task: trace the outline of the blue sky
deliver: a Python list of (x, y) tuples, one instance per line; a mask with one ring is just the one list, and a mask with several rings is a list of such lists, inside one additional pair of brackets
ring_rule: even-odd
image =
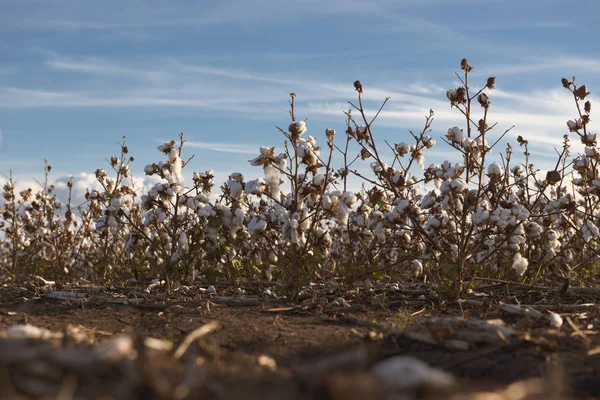
[[(560, 146), (567, 120), (576, 117), (572, 101), (560, 84), (560, 78), (575, 76), (589, 87), (595, 105), (595, 89), (600, 87), (600, 3), (593, 0), (570, 1), (458, 0), (328, 0), (227, 0), (213, 1), (103, 0), (0, 0), (0, 175), (7, 176), (11, 168), (23, 185), (41, 176), (44, 157), (54, 166), (53, 177), (64, 181), (68, 175), (77, 175), (83, 186), (97, 167), (106, 167), (105, 159), (117, 153), (121, 138), (124, 134), (136, 159), (132, 171), (141, 178), (145, 164), (162, 159), (155, 146), (184, 132), (190, 142), (187, 155), (196, 154), (189, 167), (194, 171), (215, 170), (222, 182), (234, 170), (258, 177), (262, 171), (247, 164), (262, 145), (281, 146), (282, 138), (274, 126), (288, 126), (288, 93), (297, 92), (297, 117), (308, 118), (309, 132), (324, 144), (324, 130), (329, 127), (343, 133), (346, 102), (355, 98), (352, 81), (362, 80), (369, 109), (388, 96), (392, 97), (375, 133), (392, 142), (408, 141), (407, 129), (419, 130), (430, 107), (437, 113), (432, 136), (437, 140), (452, 125), (465, 126), (458, 113), (450, 109), (444, 91), (456, 86), (460, 60), (466, 56), (474, 67), (472, 79), (484, 84), (487, 76), (496, 75), (498, 90), (491, 92), (491, 121), (498, 121), (497, 135), (514, 124), (510, 137), (520, 134), (530, 140), (535, 159), (541, 167), (552, 165), (553, 147)], [(449, 149), (440, 141), (426, 163), (442, 160)]]

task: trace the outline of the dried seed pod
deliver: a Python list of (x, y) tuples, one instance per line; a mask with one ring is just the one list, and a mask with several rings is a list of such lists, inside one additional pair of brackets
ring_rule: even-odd
[(357, 79), (354, 83), (354, 87), (357, 92), (362, 93), (363, 91), (362, 85), (360, 81), (358, 80)]
[(561, 175), (558, 171), (554, 170), (555, 171), (548, 171), (547, 174), (546, 179), (549, 184), (553, 185), (557, 183), (561, 180)]
[(461, 69), (467, 72), (469, 72), (473, 69), (472, 68), (469, 64), (468, 60), (465, 58), (464, 57), (461, 61)]
[(578, 88), (574, 91), (575, 96), (581, 100), (584, 100), (587, 95), (589, 95), (589, 92), (587, 92), (587, 88), (586, 85), (583, 85)]

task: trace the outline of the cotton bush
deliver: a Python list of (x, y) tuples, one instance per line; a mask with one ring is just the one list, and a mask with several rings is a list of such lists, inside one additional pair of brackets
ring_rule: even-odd
[[(453, 150), (455, 159), (427, 165), (428, 151), (438, 145), (432, 130), (434, 111), (430, 110), (420, 131), (383, 150), (375, 132), (378, 116), (387, 103), (387, 98), (373, 117), (368, 117), (362, 100), (365, 89), (358, 80), (354, 84), (358, 99), (346, 113), (344, 134), (327, 127), (322, 146), (309, 121), (296, 119), (295, 93), (290, 96), (290, 123), (279, 129), (283, 139), (282, 146), (258, 146), (250, 168), (262, 168), (263, 178), (247, 180), (241, 172), (233, 172), (216, 191), (213, 171), (187, 173), (189, 160), (184, 161), (185, 137), (157, 146), (162, 159), (144, 167), (144, 174), (158, 178), (154, 186), (142, 194), (134, 185), (130, 164), (134, 161), (123, 139), (120, 155), (109, 158), (109, 172), (99, 167), (94, 174), (102, 190), (89, 190), (82, 206), (60, 205), (47, 178), (51, 168), (46, 166), (46, 183), (37, 191), (30, 189), (17, 193), (12, 178), (2, 188), (0, 266), (7, 275), (37, 273), (67, 279), (82, 277), (99, 281), (132, 277), (166, 278), (169, 287), (200, 274), (218, 275), (228, 279), (248, 278), (277, 279), (295, 296), (302, 285), (316, 279), (337, 278), (350, 282), (392, 276), (452, 283), (456, 294), (461, 294), (466, 278), (479, 274), (507, 279), (566, 278), (583, 275), (598, 259), (600, 176), (598, 166), (600, 154), (595, 134), (589, 131), (591, 105), (586, 88), (564, 78), (561, 83), (574, 97), (576, 116), (566, 124), (563, 147), (557, 156), (555, 169), (544, 174), (533, 167), (527, 140), (521, 136), (501, 150), (501, 158), (493, 158), (508, 130), (490, 145), (495, 77), (491, 77), (474, 92), (466, 83), (473, 66), (463, 59), (461, 85), (446, 92), (450, 106), (464, 117), (464, 125), (442, 128), (446, 133), (438, 138)], [(570, 162), (571, 137), (579, 138), (585, 149)], [(522, 153), (523, 163), (512, 161), (516, 148)], [(347, 190), (352, 182), (362, 183), (360, 190)], [(369, 168), (356, 168), (361, 163)]]

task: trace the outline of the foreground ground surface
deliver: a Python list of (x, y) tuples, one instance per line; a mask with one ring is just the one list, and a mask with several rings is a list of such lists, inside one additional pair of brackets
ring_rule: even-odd
[[(309, 288), (298, 305), (262, 293), (265, 289), (249, 286), (244, 292), (218, 287), (210, 295), (201, 287), (188, 287), (172, 295), (142, 287), (97, 289), (85, 285), (62, 287), (36, 282), (6, 285), (0, 289), (0, 398), (116, 399), (121, 398), (154, 399), (180, 398), (243, 399), (379, 399), (444, 398), (469, 399), (600, 398), (600, 352), (598, 290), (568, 290), (558, 295), (549, 288), (517, 286), (504, 283), (481, 283), (461, 303), (443, 300), (433, 289), (425, 287), (385, 287), (342, 294), (328, 287)], [(454, 376), (454, 383), (442, 385), (428, 380), (402, 386), (400, 381), (412, 372), (400, 368), (396, 382), (375, 377), (374, 368), (383, 360), (400, 356), (413, 356)], [(563, 318), (560, 328), (548, 314), (550, 308)], [(527, 303), (533, 307), (502, 308), (503, 303)], [(149, 337), (166, 341), (153, 343), (143, 340)], [(28, 325), (49, 330), (26, 330)], [(490, 326), (502, 326), (502, 330), (490, 330)]]

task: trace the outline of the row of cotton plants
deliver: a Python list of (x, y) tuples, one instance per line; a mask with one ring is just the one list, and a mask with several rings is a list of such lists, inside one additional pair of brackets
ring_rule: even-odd
[[(472, 67), (463, 59), (461, 85), (447, 92), (449, 104), (465, 117), (464, 127), (450, 127), (443, 137), (432, 138), (433, 110), (429, 114), (420, 133), (409, 132), (413, 141), (382, 145), (375, 134), (377, 117), (388, 100), (371, 119), (363, 106), (363, 84), (354, 82), (357, 98), (347, 113), (345, 133), (326, 129), (324, 145), (308, 134), (306, 120), (296, 119), (295, 94), (291, 93), (290, 108), (291, 122), (286, 129), (279, 129), (285, 141), (283, 147), (262, 147), (250, 165), (264, 170), (264, 179), (248, 180), (236, 171), (216, 190), (213, 172), (194, 173), (191, 181), (185, 181), (183, 171), (187, 166), (184, 136), (158, 147), (163, 159), (144, 168), (145, 174), (156, 177), (158, 183), (140, 197), (131, 180), (129, 151), (124, 141), (119, 156), (110, 157), (108, 171), (97, 169), (96, 178), (103, 190), (88, 191), (84, 205), (59, 204), (47, 179), (41, 190), (16, 192), (12, 178), (3, 188), (1, 227), (4, 235), (0, 250), (0, 268), (8, 275), (35, 273), (68, 279), (82, 277), (98, 281), (130, 277), (161, 277), (173, 285), (200, 275), (219, 275), (230, 280), (255, 278), (279, 280), (293, 295), (308, 281), (336, 277), (352, 281), (397, 275), (453, 283), (458, 294), (469, 276), (484, 275), (508, 279), (581, 276), (597, 260), (600, 181), (598, 166), (600, 154), (595, 135), (588, 131), (591, 109), (586, 87), (563, 78), (563, 87), (572, 93), (578, 115), (565, 127), (585, 145), (584, 155), (571, 156), (569, 136), (565, 134), (563, 150), (557, 157), (556, 168), (542, 177), (533, 165), (525, 138), (502, 149), (500, 159), (492, 159), (504, 134), (492, 144), (488, 140), (495, 125), (489, 122), (495, 78), (490, 78), (475, 92), (467, 84)], [(427, 152), (436, 146), (436, 140), (446, 142), (454, 151), (455, 159), (426, 166)], [(347, 189), (353, 181), (362, 183), (362, 189), (353, 193)], [(513, 150), (523, 154), (525, 163), (513, 162)], [(369, 172), (355, 166), (367, 163)]]

